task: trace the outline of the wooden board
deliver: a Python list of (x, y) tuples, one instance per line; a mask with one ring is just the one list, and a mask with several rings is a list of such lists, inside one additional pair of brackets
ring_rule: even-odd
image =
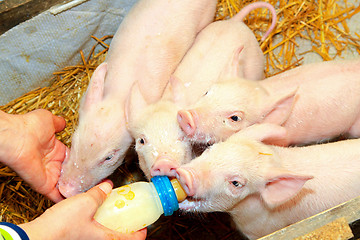
[(60, 3), (67, 2), (63, 0), (45, 0), (47, 1), (41, 0), (4, 0), (0, 2), (0, 34), (1, 34), (22, 22), (27, 20), (33, 17), (55, 5)]
[[(337, 238), (330, 238), (333, 239), (337, 239), (341, 240), (350, 239), (351, 237), (349, 228), (343, 224), (341, 224), (342, 219), (350, 225), (360, 219), (360, 196), (349, 201), (323, 212), (306, 219), (282, 229), (275, 232), (271, 234), (261, 238), (258, 240), (276, 240), (303, 239), (331, 239), (324, 236), (331, 230), (332, 231), (339, 230), (335, 233)], [(305, 238), (308, 236), (314, 236), (314, 234), (318, 236), (318, 238)], [(355, 239), (358, 239), (360, 237), (355, 235)], [(338, 223), (337, 227), (335, 227), (335, 223)], [(355, 233), (354, 229), (352, 232)], [(325, 231), (324, 229), (329, 229)], [(320, 233), (323, 231), (323, 234)]]

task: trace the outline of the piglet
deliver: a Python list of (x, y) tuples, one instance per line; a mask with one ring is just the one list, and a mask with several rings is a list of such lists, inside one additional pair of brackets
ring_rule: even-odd
[[(67, 197), (77, 194), (88, 189), (109, 175), (122, 163), (125, 154), (133, 140), (126, 127), (125, 116), (125, 101), (134, 82), (138, 82), (144, 98), (149, 102), (156, 102), (162, 94), (170, 76), (173, 72), (194, 40), (197, 33), (213, 20), (217, 2), (213, 0), (200, 0), (196, 1), (190, 0), (140, 0), (133, 7), (121, 23), (111, 43), (105, 63), (98, 67), (91, 78), (90, 84), (81, 102), (79, 112), (79, 123), (73, 135), (70, 154), (64, 162), (59, 182), (59, 189), (62, 194)], [(132, 109), (136, 112), (136, 106)]]
[[(270, 11), (272, 18), (271, 24), (267, 31), (262, 38), (263, 41), (275, 27), (277, 19), (275, 9), (271, 4), (264, 2), (255, 2), (246, 6), (238, 12), (235, 16), (228, 20), (216, 21), (212, 23), (202, 30), (197, 36), (193, 45), (186, 54), (173, 75), (180, 80), (183, 96), (186, 100), (185, 104), (191, 104), (198, 100), (208, 89), (212, 84), (217, 82), (220, 76), (232, 74), (252, 80), (259, 80), (264, 78), (264, 55), (252, 31), (244, 24), (243, 20), (250, 11), (259, 8), (266, 8)], [(233, 62), (234, 68), (231, 64), (229, 69), (229, 62), (233, 59), (234, 53), (237, 58)], [(230, 70), (235, 69), (235, 72)]]
[(179, 109), (173, 101), (162, 99), (156, 103), (148, 105), (139, 90), (139, 88), (136, 83), (133, 88), (127, 105), (127, 109), (131, 109), (133, 105), (142, 106), (139, 111), (128, 114), (126, 110), (126, 115), (129, 119), (129, 130), (135, 139), (135, 149), (137, 153), (139, 161), (139, 165), (145, 176), (149, 179), (153, 176), (161, 175), (174, 176), (176, 168), (182, 163), (189, 161), (193, 158), (191, 146), (184, 133), (180, 128), (176, 119), (176, 114)]
[(234, 134), (225, 141), (213, 145), (205, 151), (202, 155), (177, 169), (177, 177), (190, 197), (180, 204), (180, 209), (189, 212), (227, 212), (231, 215), (239, 230), (243, 232), (249, 239), (256, 239), (289, 225), (318, 213), (358, 196), (360, 191), (360, 139), (339, 141), (332, 143), (290, 148), (263, 144), (261, 141), (286, 138), (286, 129), (277, 125), (263, 123), (265, 124), (256, 124)]
[(345, 134), (350, 137), (360, 137), (360, 59), (355, 60), (331, 61), (304, 65), (260, 81), (252, 81), (233, 77), (220, 79), (218, 83), (213, 85), (201, 99), (187, 110), (178, 111), (178, 122), (189, 137), (198, 142), (217, 142), (225, 139), (234, 133), (255, 123), (271, 123), (283, 126), (287, 129), (287, 137), (280, 142), (273, 142), (273, 144), (285, 145), (294, 144), (305, 144), (327, 140)]
[[(272, 5), (264, 2), (256, 2), (248, 5), (230, 20), (219, 21), (211, 23), (198, 34), (193, 45), (180, 63), (170, 81), (161, 100), (154, 104), (149, 103), (141, 93), (140, 84), (134, 84), (127, 103), (127, 116), (129, 124), (129, 130), (136, 141), (135, 146), (138, 155), (140, 167), (147, 178), (158, 175), (175, 176), (175, 171), (178, 166), (191, 160), (194, 156), (191, 145), (177, 123), (177, 112), (180, 108), (194, 102), (205, 93), (212, 84), (217, 81), (220, 75), (226, 75), (230, 72), (239, 76), (252, 75), (253, 79), (262, 79), (264, 69), (264, 56), (255, 37), (250, 30), (242, 21), (249, 12), (257, 8), (264, 7), (268, 8), (272, 14), (272, 23), (264, 38), (273, 30), (276, 22), (276, 13)], [(228, 63), (235, 57), (237, 61), (235, 67)], [(231, 72), (232, 68), (236, 68), (236, 73)], [(137, 111), (130, 111), (136, 107)]]

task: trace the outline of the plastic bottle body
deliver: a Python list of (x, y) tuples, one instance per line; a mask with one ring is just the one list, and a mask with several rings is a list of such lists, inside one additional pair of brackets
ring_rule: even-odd
[(125, 233), (130, 233), (141, 229), (153, 223), (164, 213), (160, 199), (153, 183), (143, 182), (138, 182), (114, 189), (109, 195), (105, 201), (100, 207), (94, 217), (99, 223), (113, 230)]

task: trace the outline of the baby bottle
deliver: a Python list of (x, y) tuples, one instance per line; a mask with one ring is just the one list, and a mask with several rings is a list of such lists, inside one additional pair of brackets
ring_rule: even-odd
[(151, 182), (137, 182), (114, 189), (112, 191), (104, 202), (97, 211), (94, 217), (95, 220), (108, 228), (124, 233), (130, 233), (141, 229), (153, 223), (164, 213), (165, 216), (170, 216), (179, 208), (178, 203), (182, 201), (186, 198), (186, 194), (177, 179), (169, 180), (168, 176), (156, 176), (151, 179)]

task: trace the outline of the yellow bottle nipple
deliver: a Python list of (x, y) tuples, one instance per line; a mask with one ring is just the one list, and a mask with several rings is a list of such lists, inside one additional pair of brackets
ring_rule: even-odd
[(175, 193), (177, 197), (178, 202), (181, 202), (186, 199), (187, 195), (186, 193), (179, 182), (176, 178), (175, 178), (170, 181), (174, 189)]

